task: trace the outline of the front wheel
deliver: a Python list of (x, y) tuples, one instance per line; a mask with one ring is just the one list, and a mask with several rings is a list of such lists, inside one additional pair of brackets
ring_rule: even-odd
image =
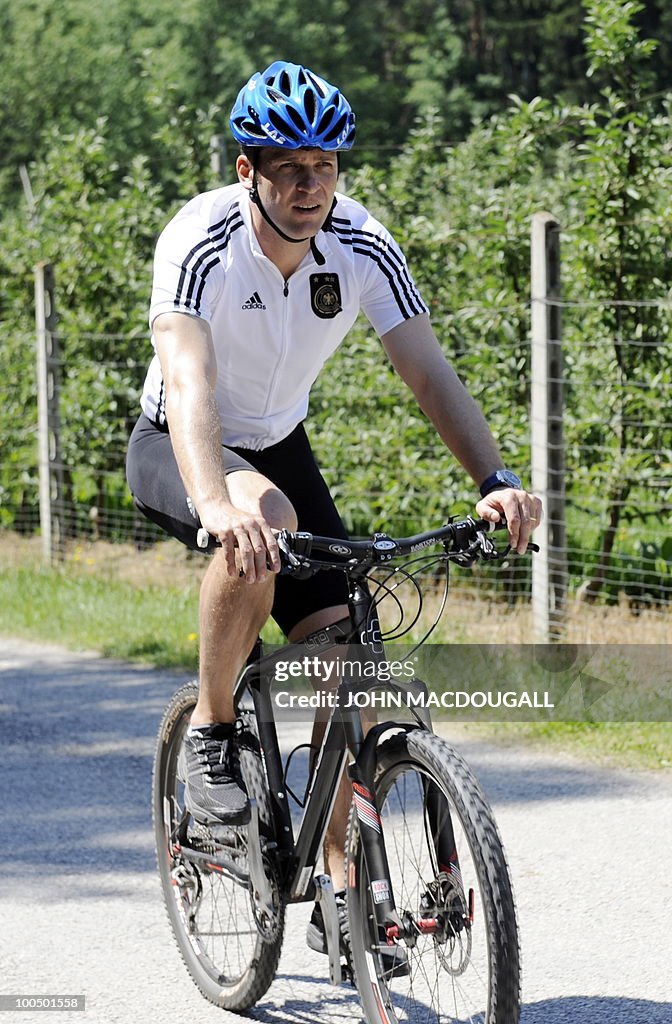
[[(520, 1013), (519, 947), (514, 903), (505, 856), (491, 810), (467, 764), (446, 742), (426, 731), (398, 733), (381, 743), (377, 753), (375, 796), (381, 816), (394, 900), (401, 925), (389, 935), (378, 933), (355, 805), (351, 811), (347, 843), (348, 873), (347, 899), (351, 949), (357, 985), (368, 1022), (377, 1024), (517, 1024)], [(384, 955), (387, 941), (394, 937), (401, 950)]]
[[(284, 929), (284, 908), (276, 887), (274, 913), (259, 909), (249, 879), (246, 827), (220, 828), (217, 835), (194, 822), (184, 808), (184, 786), (177, 773), (178, 755), (199, 693), (196, 683), (183, 686), (173, 697), (163, 717), (158, 736), (153, 775), (153, 816), (158, 865), (165, 903), (178, 947), (192, 978), (204, 996), (222, 1008), (237, 1011), (246, 1010), (262, 997), (272, 982), (279, 959)], [(267, 786), (261, 760), (253, 712), (242, 712), (244, 741), (239, 747), (240, 769), (248, 794), (257, 800), (262, 831), (268, 834), (271, 820)], [(273, 878), (273, 867), (269, 861), (266, 872)]]

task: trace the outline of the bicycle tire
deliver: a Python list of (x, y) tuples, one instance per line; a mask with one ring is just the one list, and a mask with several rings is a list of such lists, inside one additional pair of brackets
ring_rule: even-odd
[[(447, 923), (442, 933), (418, 935), (415, 949), (400, 941), (408, 961), (408, 971), (400, 976), (386, 975), (375, 949), (384, 939), (375, 929), (371, 892), (365, 865), (356, 806), (351, 807), (346, 846), (348, 927), (356, 983), (368, 1024), (467, 1024), (518, 1024), (520, 1013), (520, 965), (515, 905), (505, 855), (492, 812), (474, 776), (462, 757), (444, 740), (421, 729), (396, 734), (382, 742), (378, 750), (374, 787), (382, 822), (397, 913), (431, 917), (427, 910), (433, 899), (433, 918)], [(442, 831), (452, 830), (459, 859), (459, 873), (441, 872), (436, 853), (436, 838), (428, 833), (428, 792), (446, 802), (451, 821)]]
[[(191, 822), (192, 835), (202, 842), (204, 851), (217, 855), (222, 849), (235, 850), (236, 863), (242, 872), (246, 869), (247, 827), (224, 830), (229, 838), (227, 847), (212, 844), (212, 835), (184, 815), (183, 785), (177, 775), (177, 758), (198, 694), (198, 683), (188, 683), (173, 696), (165, 712), (158, 734), (153, 773), (153, 821), (159, 872), (164, 901), (175, 939), (185, 965), (197, 987), (207, 999), (222, 1008), (239, 1012), (249, 1009), (265, 994), (274, 978), (280, 955), (284, 930), (284, 906), (278, 897), (271, 933), (263, 936), (257, 926), (250, 887), (202, 862), (197, 865), (183, 856), (173, 838), (180, 822)], [(267, 785), (259, 749), (254, 712), (245, 710), (242, 714), (247, 741), (239, 746), (240, 770), (249, 795), (256, 799), (260, 813), (260, 830), (268, 835), (271, 819)]]

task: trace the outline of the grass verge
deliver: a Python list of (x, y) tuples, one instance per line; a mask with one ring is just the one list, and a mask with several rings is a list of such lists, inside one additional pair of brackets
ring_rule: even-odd
[(672, 722), (569, 722), (519, 723), (490, 724), (474, 727), (481, 737), (503, 745), (520, 746), (524, 744), (542, 751), (564, 753), (607, 767), (618, 769), (670, 770), (672, 766)]
[(105, 656), (140, 660), (162, 667), (183, 667), (192, 671), (197, 665), (198, 630), (197, 592), (154, 585), (142, 588), (121, 580), (105, 579), (68, 570), (25, 568), (13, 568), (0, 571), (0, 632), (15, 637), (60, 644), (75, 650), (94, 649)]

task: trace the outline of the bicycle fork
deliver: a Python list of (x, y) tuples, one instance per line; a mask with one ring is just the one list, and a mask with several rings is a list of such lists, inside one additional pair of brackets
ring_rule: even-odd
[[(434, 935), (440, 939), (470, 926), (473, 921), (473, 892), (469, 896), (465, 912), (459, 914), (460, 921), (451, 913), (449, 921), (445, 911), (445, 888), (462, 887), (453, 829), (447, 801), (436, 785), (426, 780), (424, 787), (426, 815), (425, 821), (434, 862), (433, 878), (427, 878), (427, 890), (417, 907), (405, 908), (402, 915), (395, 903), (381, 817), (373, 789), (373, 774), (376, 747), (380, 733), (390, 728), (387, 722), (370, 730), (357, 759), (348, 766), (348, 773), (352, 784), (353, 802), (358, 818), (362, 847), (367, 871), (370, 898), (379, 937), (378, 952), (404, 939), (409, 947), (414, 947), (420, 934)], [(349, 888), (361, 884), (361, 879), (348, 877)], [(357, 870), (351, 861), (350, 872)]]
[[(373, 773), (375, 762), (375, 752), (379, 734), (386, 726), (378, 725), (370, 730), (360, 749), (357, 759), (349, 764), (348, 773), (352, 786), (352, 801), (357, 815), (371, 899), (379, 936), (387, 936), (389, 928), (397, 928), (400, 935), (402, 923), (395, 904), (383, 832), (383, 826), (373, 788)], [(348, 885), (352, 888), (361, 884), (362, 879), (348, 878)], [(357, 870), (351, 860), (350, 871)], [(388, 942), (392, 945), (393, 939), (389, 937)]]
[(391, 924), (400, 924), (393, 896), (389, 877), (390, 873), (382, 831), (382, 823), (373, 792), (364, 782), (358, 770), (354, 764), (349, 771), (352, 784), (353, 800), (359, 823), (360, 833), (369, 880), (370, 891), (377, 923), (379, 927), (386, 928)]

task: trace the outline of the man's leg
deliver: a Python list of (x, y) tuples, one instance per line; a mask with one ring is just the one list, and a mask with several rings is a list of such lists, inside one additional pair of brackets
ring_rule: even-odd
[[(238, 452), (254, 464), (257, 470), (273, 480), (281, 491), (287, 495), (297, 513), (299, 529), (326, 536), (347, 538), (347, 534), (326, 484), (316, 463), (303, 427), (299, 425), (291, 435), (277, 445), (262, 452)], [(300, 581), (284, 576), (277, 580), (273, 617), (292, 643), (347, 616), (347, 583), (340, 573), (321, 573), (311, 579)], [(340, 787), (331, 821), (325, 839), (325, 869), (332, 875), (336, 889), (343, 888), (344, 845), (350, 801), (350, 785), (345, 777)], [(318, 713), (313, 731), (312, 744), (319, 744), (323, 736), (328, 715)]]
[[(178, 770), (185, 784), (185, 802), (195, 819), (202, 823), (221, 822), (243, 825), (249, 818), (249, 802), (240, 784), (233, 755), (234, 720), (232, 697), (234, 683), (270, 611), (273, 595), (273, 574), (264, 581), (252, 584), (228, 573), (222, 551), (214, 554), (203, 581), (200, 598), (200, 677), (199, 698), (178, 759)], [(137, 507), (151, 520), (191, 548), (196, 550), (198, 521), (178, 469), (169, 434), (141, 415), (133, 431), (127, 457), (127, 479)], [(228, 474), (227, 483), (232, 503), (240, 509), (263, 518), (273, 529), (296, 528), (295, 508), (280, 489), (241, 456), (225, 448), (223, 455)]]
[[(199, 699), (191, 720), (192, 726), (221, 722), (234, 722), (233, 691), (236, 680), (259, 633), (269, 616), (273, 600), (274, 575), (260, 583), (248, 584), (244, 579), (233, 578), (227, 573), (224, 555), (219, 549), (214, 555), (201, 585), (200, 600)], [(227, 482), (230, 498), (235, 507), (263, 517), (273, 529), (296, 530), (296, 518), (291, 502), (260, 473), (242, 470), (228, 475)]]
[[(185, 783), (185, 804), (196, 821), (203, 823), (245, 824), (250, 818), (250, 804), (235, 763), (233, 690), (236, 679), (270, 611), (273, 598), (273, 574), (262, 582), (249, 583), (228, 571), (224, 552), (217, 551), (202, 583), (200, 598), (200, 641), (199, 696), (181, 752), (178, 768)], [(295, 527), (294, 510), (285, 496), (256, 471), (242, 469), (229, 473), (227, 481), (229, 495), (234, 506), (251, 514), (262, 516), (272, 528)]]

